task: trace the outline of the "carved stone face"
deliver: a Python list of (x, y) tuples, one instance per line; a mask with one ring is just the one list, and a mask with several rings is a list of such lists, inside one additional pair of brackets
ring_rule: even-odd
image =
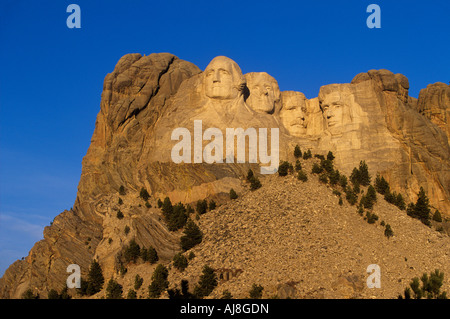
[(323, 113), (323, 115), (326, 120), (328, 128), (336, 128), (340, 127), (344, 125), (344, 109), (345, 105), (341, 99), (341, 96), (339, 92), (333, 92), (326, 95), (323, 101), (321, 101), (321, 106)]
[(319, 102), (322, 113), (325, 120), (326, 128), (332, 135), (337, 135), (357, 129), (363, 120), (363, 112), (361, 107), (355, 100), (355, 94), (350, 84), (330, 84), (321, 88), (319, 94)]
[(299, 92), (289, 91), (283, 91), (282, 96), (283, 106), (280, 112), (280, 117), (283, 124), (292, 135), (297, 136), (301, 136), (306, 134), (307, 127), (308, 123), (307, 118), (307, 113), (306, 98), (303, 94)]
[(224, 56), (220, 56), (213, 59), (206, 68), (204, 72), (204, 83), (205, 93), (208, 98), (223, 100), (233, 99), (237, 97), (241, 94), (241, 87), (243, 84), (243, 75), (238, 65), (232, 60)]
[(250, 107), (256, 111), (269, 113), (273, 113), (276, 105), (280, 100), (281, 95), (277, 81), (272, 77), (268, 74), (264, 72), (253, 72), (245, 75), (247, 82), (247, 86), (250, 92), (250, 94), (246, 102)]

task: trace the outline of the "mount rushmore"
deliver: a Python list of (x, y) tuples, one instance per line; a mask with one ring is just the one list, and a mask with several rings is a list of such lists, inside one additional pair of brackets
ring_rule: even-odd
[[(224, 133), (226, 128), (279, 128), (279, 159), (293, 161), (293, 149), (298, 144), (302, 150), (310, 149), (313, 154), (327, 154), (329, 150), (334, 153), (336, 167), (347, 176), (363, 160), (367, 163), (372, 176), (379, 174), (388, 181), (392, 190), (404, 195), (408, 202), (414, 202), (421, 186), (427, 192), (431, 205), (448, 217), (450, 213), (450, 153), (449, 138), (450, 86), (443, 83), (431, 84), (421, 91), (418, 99), (408, 96), (409, 82), (405, 76), (385, 70), (372, 70), (358, 74), (348, 83), (326, 85), (321, 87), (317, 97), (309, 99), (300, 91), (281, 91), (275, 78), (264, 72), (243, 73), (236, 62), (225, 56), (215, 57), (203, 71), (193, 64), (168, 53), (144, 55), (138, 54), (127, 54), (120, 59), (112, 72), (105, 76), (100, 108), (90, 146), (82, 162), (82, 171), (76, 200), (71, 210), (65, 211), (56, 217), (52, 225), (45, 228), (43, 240), (35, 244), (27, 257), (12, 264), (0, 281), (0, 295), (4, 298), (18, 297), (29, 286), (46, 291), (54, 282), (65, 283), (67, 264), (77, 263), (86, 270), (93, 257), (102, 259), (106, 273), (113, 273), (114, 259), (112, 251), (120, 249), (120, 243), (107, 245), (103, 239), (111, 221), (107, 218), (109, 195), (117, 192), (121, 185), (136, 192), (143, 187), (155, 198), (170, 197), (172, 202), (192, 203), (203, 198), (224, 198), (232, 188), (238, 191), (242, 188), (241, 179), (252, 164), (228, 163), (173, 163), (170, 152), (176, 143), (171, 137), (173, 130), (181, 126), (193, 132), (195, 120), (202, 120), (203, 128), (220, 128)], [(152, 244), (162, 258), (171, 258), (178, 248), (176, 240), (157, 220), (142, 213), (134, 219), (140, 242)], [(88, 249), (84, 243), (86, 237), (93, 238)]]

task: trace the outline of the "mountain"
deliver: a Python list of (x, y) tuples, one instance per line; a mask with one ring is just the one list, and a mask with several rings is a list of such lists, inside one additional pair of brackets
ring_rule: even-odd
[[(389, 272), (389, 280), (401, 280), (377, 296), (394, 297), (401, 285), (405, 286), (408, 276), (439, 268), (448, 274), (448, 237), (424, 225), (380, 198), (373, 210), (394, 227), (394, 237), (386, 239), (380, 225), (368, 225), (350, 204), (338, 205), (330, 187), (310, 181), (303, 185), (289, 175), (286, 179), (265, 173), (278, 164), (275, 145), (278, 140), (279, 159), (294, 163), (293, 149), (296, 145), (315, 154), (325, 156), (331, 151), (334, 156), (333, 165), (348, 177), (361, 161), (367, 163), (373, 181), (378, 173), (386, 179), (392, 191), (403, 195), (407, 202), (416, 202), (421, 186), (429, 196), (431, 206), (447, 218), (450, 211), (450, 150), (448, 135), (449, 86), (441, 83), (430, 85), (416, 99), (408, 96), (409, 82), (405, 76), (385, 70), (373, 70), (359, 74), (349, 83), (324, 85), (316, 98), (308, 99), (300, 92), (291, 91), (281, 92), (275, 79), (264, 71), (243, 74), (237, 62), (222, 56), (214, 58), (204, 70), (169, 53), (147, 55), (127, 54), (121, 58), (112, 72), (105, 77), (100, 108), (90, 146), (82, 162), (82, 172), (73, 209), (60, 213), (44, 231), (44, 239), (36, 243), (27, 257), (12, 264), (0, 280), (0, 297), (18, 298), (28, 289), (45, 297), (50, 289), (63, 290), (68, 274), (65, 270), (69, 264), (78, 264), (84, 279), (93, 259), (99, 261), (105, 277), (127, 279), (139, 269), (148, 274), (154, 267), (143, 264), (131, 265), (126, 277), (120, 277), (121, 253), (133, 238), (140, 247), (155, 247), (161, 263), (168, 264), (180, 249), (181, 230), (171, 231), (157, 205), (157, 199), (170, 198), (171, 202), (195, 205), (198, 200), (216, 201), (220, 206), (197, 220), (205, 236), (203, 243), (194, 249), (196, 256), (189, 276), (195, 279), (203, 262), (242, 270), (241, 281), (262, 280), (266, 277), (272, 293), (276, 294), (278, 285), (296, 297), (368, 297), (367, 292), (361, 292), (361, 269), (371, 263), (378, 263)], [(340, 269), (307, 279), (301, 269), (291, 272), (296, 262), (314, 266), (308, 271), (316, 273), (328, 265)], [(232, 134), (228, 141), (227, 129), (247, 128), (248, 143), (242, 148)], [(262, 188), (251, 192), (245, 178), (250, 167), (261, 180)], [(345, 286), (346, 293), (330, 292), (326, 274)], [(229, 203), (229, 189), (234, 189), (239, 195), (239, 201)], [(340, 256), (352, 266), (343, 267), (333, 264)], [(143, 187), (151, 196), (147, 202), (138, 196)], [(239, 158), (245, 148), (247, 156), (240, 164)], [(303, 160), (310, 168), (315, 159)], [(182, 278), (171, 270), (170, 277)], [(264, 149), (264, 138), (271, 144)], [(395, 261), (391, 269), (388, 257)], [(366, 234), (374, 240), (367, 242)], [(245, 245), (234, 245), (245, 240)], [(258, 161), (251, 160), (256, 153)]]

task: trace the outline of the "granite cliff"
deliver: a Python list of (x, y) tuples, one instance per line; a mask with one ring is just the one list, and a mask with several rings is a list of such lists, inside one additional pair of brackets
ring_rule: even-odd
[[(450, 215), (450, 156), (448, 115), (449, 109), (449, 85), (435, 83), (422, 90), (418, 99), (408, 96), (409, 82), (405, 76), (385, 70), (372, 70), (356, 75), (351, 83), (326, 85), (320, 88), (319, 96), (308, 100), (302, 92), (280, 91), (276, 79), (264, 72), (243, 74), (237, 63), (227, 57), (215, 57), (204, 71), (193, 64), (168, 53), (150, 55), (128, 54), (121, 58), (112, 72), (105, 77), (100, 108), (90, 146), (82, 162), (82, 172), (73, 209), (60, 213), (44, 231), (44, 239), (34, 245), (27, 257), (12, 264), (0, 280), (0, 298), (19, 298), (28, 287), (44, 296), (50, 288), (61, 290), (67, 277), (66, 268), (69, 264), (79, 264), (84, 276), (94, 258), (101, 263), (106, 279), (116, 276), (118, 270), (117, 255), (133, 237), (139, 245), (155, 247), (162, 262), (169, 262), (180, 249), (178, 232), (169, 231), (156, 206), (156, 200), (168, 196), (172, 202), (194, 203), (198, 200), (206, 198), (225, 204), (231, 187), (241, 195), (247, 188), (243, 178), (250, 167), (255, 168), (259, 163), (228, 163), (223, 153), (222, 163), (213, 164), (203, 163), (174, 163), (170, 155), (175, 142), (172, 135), (174, 129), (182, 127), (194, 133), (194, 120), (202, 120), (203, 128), (217, 128), (225, 132), (226, 128), (279, 128), (279, 158), (293, 162), (292, 150), (296, 144), (317, 154), (326, 154), (331, 150), (335, 156), (334, 164), (346, 176), (363, 160), (368, 164), (372, 177), (379, 173), (389, 182), (392, 190), (402, 194), (410, 202), (415, 202), (420, 186), (428, 193), (431, 205), (445, 216)], [(150, 208), (145, 206), (138, 195), (142, 187), (151, 194)], [(121, 186), (127, 191), (119, 197), (123, 204), (118, 204), (118, 193)], [(117, 210), (123, 211), (124, 219), (116, 219)], [(131, 229), (127, 234), (122, 231), (127, 226)], [(203, 139), (203, 147), (210, 142)], [(274, 176), (260, 176), (268, 180)]]

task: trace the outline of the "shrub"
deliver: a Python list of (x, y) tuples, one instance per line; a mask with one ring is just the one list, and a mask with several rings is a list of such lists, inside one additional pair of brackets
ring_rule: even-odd
[(149, 294), (149, 298), (159, 298), (159, 297), (164, 290), (168, 287), (169, 283), (167, 277), (168, 279), (168, 272), (167, 268), (163, 265), (162, 264), (158, 264), (158, 265), (154, 271), (152, 277), (152, 281), (148, 288)]
[(319, 177), (319, 180), (320, 182), (325, 184), (328, 183), (328, 177), (326, 173), (322, 173)]
[(55, 289), (51, 289), (48, 293), (48, 299), (60, 299), (60, 295), (58, 293)]
[(375, 182), (375, 188), (377, 192), (383, 195), (390, 193), (390, 187), (388, 182), (382, 177), (378, 174), (377, 174)]
[(124, 196), (126, 193), (125, 189), (123, 185), (122, 184), (119, 188), (119, 195), (120, 195)]
[(250, 189), (253, 191), (258, 189), (262, 186), (261, 183), (257, 177), (253, 176), (250, 181)]
[(106, 299), (122, 299), (122, 297), (123, 287), (113, 279), (110, 279), (107, 286), (106, 291)]
[(24, 299), (39, 299), (39, 294), (34, 295), (32, 289), (27, 289), (23, 294), (22, 292), (21, 298)]
[(343, 201), (341, 196), (339, 196), (339, 200), (338, 203), (341, 207), (343, 205)]
[(335, 158), (335, 157), (331, 151), (329, 151), (327, 155), (327, 160), (333, 161)]
[(202, 274), (197, 285), (194, 289), (194, 295), (199, 298), (202, 298), (209, 295), (214, 289), (217, 285), (218, 284), (217, 277), (217, 276), (212, 268), (207, 265), (205, 265), (202, 270)]
[(139, 258), (141, 254), (141, 250), (139, 245), (138, 245), (134, 239), (132, 239), (128, 245), (124, 247), (123, 257), (124, 257), (126, 263), (131, 262), (136, 262), (138, 258)]
[(365, 161), (360, 161), (359, 168), (360, 169), (354, 168), (350, 177), (350, 179), (354, 185), (357, 182), (359, 185), (368, 186), (370, 183), (371, 178), (369, 173), (367, 163), (366, 165)]
[(168, 291), (169, 299), (192, 299), (193, 297), (193, 295), (188, 291), (189, 285), (189, 284), (188, 280), (186, 280), (182, 279), (180, 284), (181, 286), (181, 292), (179, 288), (169, 289)]
[(135, 290), (131, 289), (130, 288), (127, 295), (127, 299), (137, 299), (137, 295)]
[(330, 160), (326, 159), (321, 161), (321, 166), (326, 172), (331, 173), (333, 170), (333, 162)]
[(312, 154), (310, 149), (307, 150), (307, 151), (303, 153), (303, 159), (306, 160), (312, 158)]
[(320, 164), (314, 163), (312, 169), (311, 173), (312, 172), (314, 174), (319, 174), (323, 172), (323, 168), (319, 165)]
[(222, 294), (221, 299), (233, 299), (233, 297), (231, 293), (230, 294), (229, 290), (225, 289), (227, 290), (224, 290)]
[[(420, 280), (417, 276), (410, 281), (409, 287), (405, 288), (404, 297), (402, 295), (398, 295), (399, 299), (412, 299), (411, 289), (415, 299), (427, 298), (428, 299), (447, 299), (447, 294), (445, 291), (441, 292), (440, 290), (443, 284), (444, 277), (444, 273), (436, 269), (435, 271), (430, 273), (430, 275), (424, 272)], [(419, 286), (422, 281), (422, 287)]]
[(173, 263), (174, 267), (183, 272), (188, 265), (188, 261), (186, 257), (181, 253), (177, 253), (174, 257), (173, 259)]
[(122, 205), (123, 203), (123, 201), (119, 196), (118, 201), (118, 205)]
[(287, 175), (290, 168), (290, 163), (286, 161), (281, 161), (283, 162), (279, 165), (278, 172), (279, 176), (285, 176)]
[(124, 229), (125, 236), (126, 234), (127, 236), (130, 230), (130, 228), (127, 224)]
[(346, 196), (347, 201), (352, 205), (355, 205), (357, 201), (358, 197), (357, 194), (351, 187), (347, 186), (345, 190)]
[[(392, 237), (393, 236), (393, 232), (391, 226), (388, 224), (386, 224), (385, 227), (384, 235), (388, 238)], [(384, 223), (383, 221), (382, 224)]]
[(157, 203), (158, 208), (162, 208), (163, 204), (163, 203), (160, 198), (158, 198)]
[(199, 215), (205, 214), (207, 211), (207, 207), (208, 207), (206, 199), (202, 200), (198, 200), (196, 206), (196, 210)]
[(124, 217), (123, 212), (122, 214), (121, 210), (118, 210), (116, 217), (119, 219), (123, 219)]
[(348, 181), (347, 176), (343, 175), (340, 175), (339, 180), (339, 185), (343, 188), (341, 189), (345, 189), (347, 187), (348, 183)]
[(136, 274), (134, 284), (134, 289), (137, 290), (142, 286), (143, 282), (143, 278), (138, 274)]
[(143, 186), (140, 191), (140, 198), (141, 198), (145, 201), (147, 201), (148, 200), (150, 196), (146, 189)]
[(434, 221), (438, 222), (442, 222), (442, 217), (439, 211), (440, 210), (436, 210), (432, 218)]
[(339, 182), (340, 178), (340, 174), (338, 170), (333, 170), (329, 175), (330, 184), (333, 185), (335, 185)]
[(253, 171), (250, 169), (249, 168), (246, 179), (250, 182), (254, 175)]
[[(175, 231), (182, 228), (186, 223), (188, 217), (185, 206), (180, 202), (173, 207), (168, 211), (172, 211), (169, 213), (164, 213), (164, 214), (168, 228), (171, 231)], [(163, 203), (163, 207), (164, 209), (164, 205)]]
[(302, 153), (300, 148), (297, 144), (294, 149), (294, 157), (297, 158), (297, 159), (302, 157)]
[(233, 188), (231, 188), (230, 191), (230, 199), (231, 199), (233, 200), (238, 198), (238, 196), (236, 192), (235, 192)]
[(298, 173), (297, 178), (303, 182), (306, 182), (308, 179), (307, 175), (302, 171), (304, 170), (300, 170)]
[(296, 160), (295, 167), (295, 171), (298, 171), (302, 170), (302, 166), (300, 161), (298, 160)]
[(203, 236), (202, 232), (201, 231), (197, 225), (190, 219), (187, 220), (186, 226), (184, 230), (184, 234), (180, 239), (181, 246), (184, 251), (186, 251), (190, 249), (196, 245), (202, 242)]
[(371, 214), (368, 210), (366, 213), (366, 218), (368, 223), (371, 224), (376, 223), (374, 222), (378, 220), (378, 216), (376, 214), (372, 213)]
[(209, 204), (209, 210), (214, 210), (216, 208), (216, 204), (214, 200), (211, 200)]
[(142, 258), (144, 262), (148, 262), (151, 264), (152, 264), (156, 263), (159, 259), (159, 257), (156, 250), (153, 246), (151, 246), (148, 249), (144, 248), (141, 249), (141, 258)]
[(249, 294), (251, 299), (258, 299), (262, 298), (262, 293), (264, 288), (260, 285), (257, 285), (254, 283), (251, 288)]

